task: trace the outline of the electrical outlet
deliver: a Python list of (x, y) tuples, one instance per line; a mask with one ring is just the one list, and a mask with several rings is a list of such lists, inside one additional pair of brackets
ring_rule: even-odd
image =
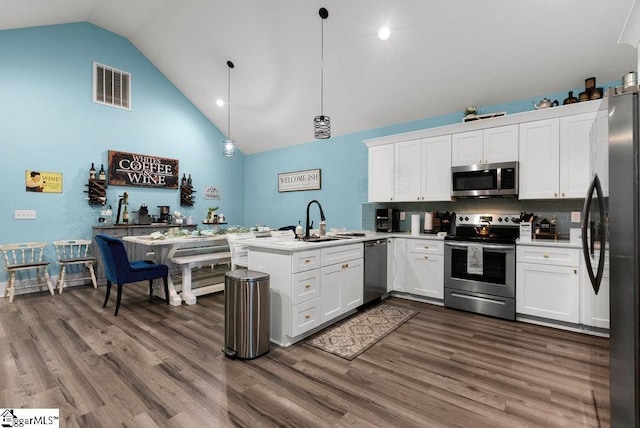
[(405, 220), (406, 218), (406, 213), (404, 212), (400, 212), (400, 220)]
[(571, 222), (574, 223), (580, 223), (581, 219), (581, 212), (579, 211), (572, 211), (571, 214)]
[(36, 210), (15, 210), (14, 213), (14, 219), (36, 219)]

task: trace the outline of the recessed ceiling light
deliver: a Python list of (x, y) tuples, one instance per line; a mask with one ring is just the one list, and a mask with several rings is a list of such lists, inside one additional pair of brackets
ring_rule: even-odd
[(379, 30), (378, 35), (378, 36), (381, 40), (385, 40), (389, 39), (390, 35), (390, 29), (387, 27), (383, 27)]
[(217, 99), (216, 102), (217, 106), (220, 107), (224, 107), (225, 103), (224, 100), (220, 99)]

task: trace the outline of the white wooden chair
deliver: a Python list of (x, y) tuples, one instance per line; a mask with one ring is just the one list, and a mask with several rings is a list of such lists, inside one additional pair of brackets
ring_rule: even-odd
[(85, 276), (78, 278), (74, 278), (66, 281), (77, 281), (90, 279), (94, 287), (97, 288), (97, 282), (94, 269), (94, 265), (96, 262), (96, 258), (90, 254), (91, 240), (74, 239), (76, 240), (58, 240), (53, 242), (60, 267), (60, 273), (58, 283), (58, 289), (60, 294), (63, 292), (66, 276), (68, 274), (67, 267), (73, 265), (79, 265), (87, 268), (89, 272), (89, 276)]
[(8, 294), (11, 304), (14, 297), (16, 281), (16, 273), (22, 271), (35, 270), (37, 277), (35, 285), (43, 285), (41, 276), (43, 273), (48, 289), (53, 296), (54, 292), (47, 269), (49, 262), (43, 260), (44, 253), (47, 243), (31, 242), (29, 243), (20, 243), (0, 245), (0, 250), (3, 254), (5, 262), (5, 268), (9, 275), (9, 281), (4, 293), (5, 298)]
[(256, 237), (253, 233), (249, 232), (250, 233), (230, 233), (226, 235), (228, 242), (231, 255), (231, 269), (234, 270), (240, 268), (248, 268), (248, 248), (242, 241)]

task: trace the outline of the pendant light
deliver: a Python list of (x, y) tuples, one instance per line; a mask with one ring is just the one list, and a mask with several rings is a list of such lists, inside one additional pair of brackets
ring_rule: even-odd
[(324, 70), (323, 64), (324, 60), (324, 21), (328, 16), (328, 10), (325, 8), (319, 8), (319, 14), (322, 20), (321, 31), (321, 115), (314, 117), (314, 133), (316, 139), (325, 139), (330, 138), (331, 134), (330, 124), (330, 120), (329, 116), (325, 116), (323, 112), (323, 100), (324, 78), (323, 74)]
[(233, 62), (227, 60), (228, 72), (228, 92), (227, 107), (228, 115), (227, 138), (223, 142), (223, 155), (229, 157), (234, 156), (236, 148), (235, 145), (235, 141), (231, 139), (230, 126), (230, 109), (231, 105), (230, 100), (230, 94), (231, 90), (230, 85), (230, 76), (231, 70), (234, 66)]

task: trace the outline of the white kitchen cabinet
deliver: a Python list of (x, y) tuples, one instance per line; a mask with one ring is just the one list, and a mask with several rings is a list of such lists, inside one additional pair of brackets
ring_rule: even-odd
[(577, 115), (567, 116), (560, 118), (560, 174), (559, 191), (560, 197), (567, 198), (584, 198), (590, 183), (590, 139), (589, 135), (594, 122), (596, 122), (596, 113), (586, 113)]
[(288, 346), (298, 341), (312, 330), (361, 305), (363, 301), (364, 267), (363, 261), (364, 251), (362, 243), (345, 243), (339, 245), (290, 253), (249, 246), (248, 260), (249, 269), (270, 274), (270, 340), (281, 346)]
[(393, 250), (392, 257), (393, 257), (391, 281), (388, 282), (388, 291), (396, 291), (403, 292), (405, 291), (406, 253), (405, 247), (407, 239), (405, 238), (393, 238)]
[(443, 135), (443, 136), (427, 138), (420, 140), (407, 141), (396, 143), (395, 150), (394, 181), (394, 200), (407, 202), (416, 201), (451, 201), (450, 189), (451, 175), (451, 135)]
[(444, 135), (442, 136), (426, 138), (422, 140), (421, 161), (422, 169), (421, 184), (421, 200), (428, 201), (451, 201), (451, 135)]
[(422, 239), (406, 239), (405, 290), (409, 293), (436, 299), (444, 299), (444, 247), (443, 242), (439, 241)]
[(393, 197), (395, 201), (417, 201), (421, 200), (422, 192), (421, 186), (422, 180), (421, 156), (422, 146), (421, 140), (413, 140), (396, 143), (394, 151), (395, 158), (394, 171), (394, 192)]
[[(350, 259), (347, 257), (337, 263), (327, 266), (321, 267), (321, 283), (322, 291), (320, 297), (321, 318), (319, 322), (324, 323), (360, 306), (363, 302), (364, 266), (361, 249), (360, 257)], [(358, 246), (362, 249), (362, 244), (353, 244)]]
[(596, 119), (595, 112), (587, 113), (525, 123), (520, 124), (519, 187), (519, 199), (530, 199), (584, 198), (590, 181), (590, 153), (589, 144), (591, 128)]
[(580, 250), (555, 246), (536, 246), (518, 245), (516, 257), (516, 313), (521, 314), (578, 324), (580, 321)]
[(603, 192), (605, 197), (609, 197), (609, 160), (608, 151), (609, 147), (608, 140), (608, 110), (599, 110), (596, 116), (596, 120), (591, 129), (590, 136), (591, 160), (590, 164), (591, 168), (591, 178), (596, 173), (598, 174)]
[(518, 160), (518, 125), (510, 125), (479, 130), (452, 134), (452, 166), (464, 166), (483, 163), (508, 162)]
[(560, 173), (559, 168), (560, 143), (559, 120), (558, 118), (543, 120), (520, 124), (519, 135), (519, 199), (549, 199), (558, 197)]
[(393, 201), (394, 193), (394, 165), (395, 161), (394, 152), (394, 144), (388, 144), (384, 145), (368, 147), (368, 198), (369, 202), (386, 202)]
[[(601, 328), (609, 329), (610, 323), (610, 307), (609, 303), (610, 295), (610, 275), (608, 255), (606, 257), (604, 272), (598, 294), (596, 295), (590, 282), (586, 268), (586, 264), (582, 263), (581, 276), (580, 309), (580, 323), (584, 325)], [(597, 267), (599, 257), (597, 253), (591, 260), (592, 266)]]

